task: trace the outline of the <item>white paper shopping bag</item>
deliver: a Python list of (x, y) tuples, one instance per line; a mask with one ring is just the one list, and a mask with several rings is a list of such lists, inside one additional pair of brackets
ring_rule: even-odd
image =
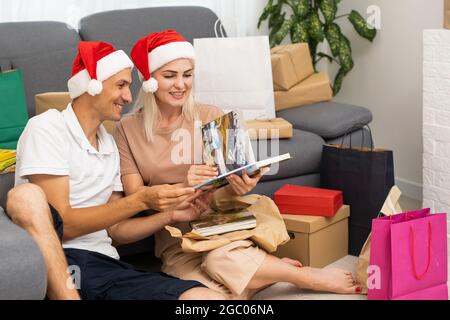
[(195, 76), (195, 97), (198, 102), (214, 105), (220, 108), (226, 112), (235, 109), (242, 110), (245, 120), (260, 118), (275, 118), (275, 111), (269, 41), (267, 36), (257, 36), (253, 37), (221, 38), (208, 38), (194, 39), (194, 45), (196, 57)]

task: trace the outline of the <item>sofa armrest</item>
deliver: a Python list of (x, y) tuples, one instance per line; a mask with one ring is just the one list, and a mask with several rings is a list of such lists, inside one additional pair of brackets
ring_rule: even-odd
[(284, 110), (277, 112), (277, 116), (285, 119), (291, 123), (294, 128), (314, 133), (320, 136), (326, 140), (335, 138), (341, 136), (356, 124), (369, 124), (372, 120), (372, 115), (371, 111), (363, 107), (333, 102), (322, 102), (300, 107)]
[(2, 207), (0, 207), (0, 296), (0, 300), (33, 299), (44, 299), (47, 285), (47, 274), (46, 269), (41, 252), (36, 244), (26, 231), (15, 225), (6, 215)]

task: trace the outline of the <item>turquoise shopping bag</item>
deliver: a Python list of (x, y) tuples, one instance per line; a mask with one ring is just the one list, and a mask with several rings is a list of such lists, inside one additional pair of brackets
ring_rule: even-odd
[(0, 73), (0, 149), (16, 149), (17, 142), (27, 122), (28, 118), (24, 88), (21, 71), (19, 70), (13, 70)]

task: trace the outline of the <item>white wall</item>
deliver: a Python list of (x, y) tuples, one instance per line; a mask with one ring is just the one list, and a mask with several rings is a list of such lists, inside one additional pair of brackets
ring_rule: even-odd
[[(381, 27), (373, 43), (361, 38), (355, 31), (346, 18), (338, 20), (340, 25), (352, 44), (355, 67), (345, 79), (341, 91), (335, 99), (336, 101), (365, 106), (372, 111), (374, 119), (371, 125), (376, 146), (394, 150), (395, 171), (398, 185), (405, 195), (418, 199), (422, 198), (422, 58), (422, 33), (424, 29), (443, 28), (443, 0), (343, 0), (339, 6), (339, 14), (349, 13), (353, 9), (358, 10), (363, 16), (368, 17), (367, 8), (373, 4), (381, 9)], [(258, 12), (258, 17), (267, 1), (263, 0), (249, 0)], [(249, 25), (248, 34), (267, 34), (267, 23), (259, 31)], [(332, 77), (337, 68), (332, 66), (329, 70)], [(322, 65), (318, 69), (328, 69)]]
[(442, 28), (443, 22), (443, 0), (342, 0), (342, 12), (348, 12), (352, 9), (356, 9), (366, 16), (366, 9), (371, 5), (378, 5), (381, 10), (381, 27), (376, 38), (372, 44), (358, 36), (344, 20), (341, 24), (352, 42), (355, 65), (354, 69), (345, 79), (341, 93), (337, 96), (336, 100), (364, 106), (372, 111), (374, 120), (371, 126), (374, 132), (374, 138), (377, 146), (394, 150), (395, 170), (399, 185), (405, 195), (421, 199), (422, 171), (422, 34), (424, 29)]
[(0, 22), (53, 20), (65, 22), (76, 29), (80, 18), (95, 13), (104, 11), (145, 7), (164, 6), (201, 6), (209, 8), (215, 12), (221, 19), (225, 26), (230, 36), (242, 36), (256, 32), (256, 25), (258, 17), (254, 17), (257, 13), (255, 9), (261, 7), (261, 13), (265, 2), (261, 0), (13, 0), (0, 0)]
[[(423, 105), (423, 129), (424, 147), (423, 162), (424, 166), (423, 173), (423, 207), (429, 207), (434, 212), (450, 212), (450, 98), (450, 30), (437, 29), (435, 30), (425, 30), (423, 40), (424, 44), (423, 83), (423, 92), (424, 96)], [(450, 240), (450, 216), (447, 216), (448, 234), (449, 242)]]

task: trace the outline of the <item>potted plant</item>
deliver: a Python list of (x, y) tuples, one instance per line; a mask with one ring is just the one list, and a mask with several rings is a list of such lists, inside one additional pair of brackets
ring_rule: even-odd
[[(354, 65), (350, 41), (342, 32), (340, 27), (335, 20), (346, 17), (350, 22), (360, 36), (372, 42), (377, 33), (376, 29), (369, 26), (364, 18), (356, 10), (352, 10), (350, 13), (337, 16), (338, 6), (341, 0), (269, 0), (260, 17), (258, 23), (258, 29), (262, 22), (268, 19), (270, 45), (273, 47), (280, 44), (289, 33), (292, 43), (308, 42), (315, 70), (318, 62), (325, 57), (331, 63), (335, 62), (339, 65), (339, 69), (335, 77), (333, 84), (333, 94), (335, 95), (340, 91), (344, 77), (351, 71)], [(318, 52), (318, 44), (326, 40), (329, 45), (331, 55), (323, 52)], [(285, 10), (287, 6), (292, 9), (292, 14), (288, 15)]]

